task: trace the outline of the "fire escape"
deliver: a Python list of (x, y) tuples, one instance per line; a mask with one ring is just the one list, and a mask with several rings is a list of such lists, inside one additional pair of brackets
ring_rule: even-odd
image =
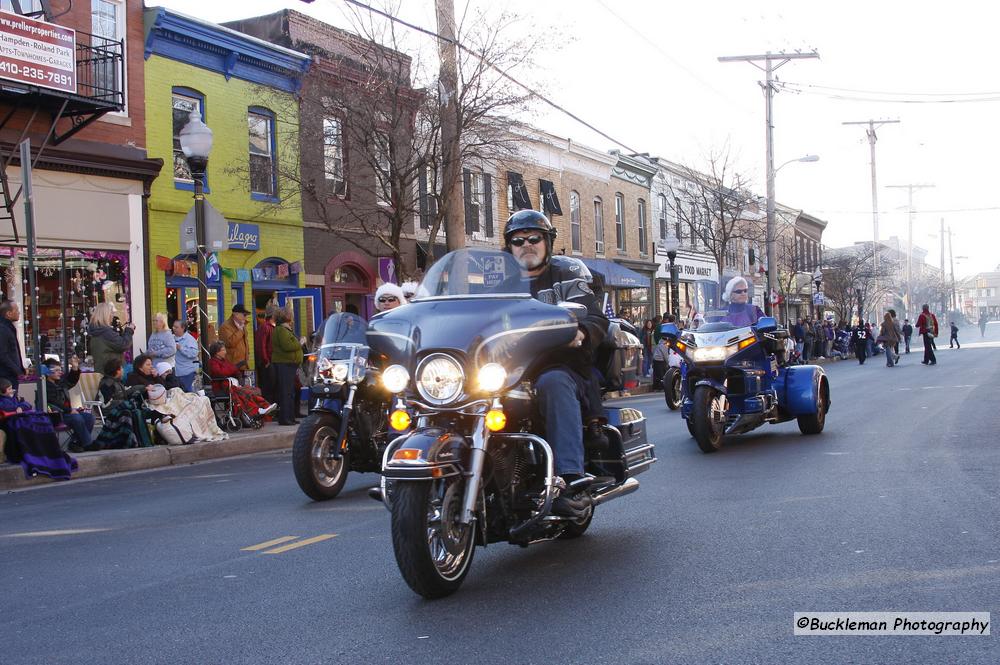
[[(13, 192), (7, 171), (18, 156), (20, 143), (34, 130), (41, 130), (42, 140), (33, 146), (34, 156), (32, 166), (36, 165), (46, 147), (59, 145), (107, 113), (123, 111), (125, 104), (124, 43), (77, 30), (75, 51), (76, 93), (71, 93), (0, 78), (0, 132), (10, 126), (21, 135), (10, 144), (0, 142), (0, 243), (18, 244), (20, 240), (13, 210), (21, 195), (23, 186)], [(41, 11), (20, 11), (24, 1), (10, 0), (14, 12), (23, 16), (52, 22), (54, 18), (47, 0), (40, 0)]]

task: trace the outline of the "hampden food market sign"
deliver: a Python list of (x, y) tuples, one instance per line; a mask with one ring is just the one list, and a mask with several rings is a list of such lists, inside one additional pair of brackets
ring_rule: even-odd
[(72, 93), (77, 93), (75, 57), (76, 49), (76, 33), (72, 29), (0, 10), (0, 79)]

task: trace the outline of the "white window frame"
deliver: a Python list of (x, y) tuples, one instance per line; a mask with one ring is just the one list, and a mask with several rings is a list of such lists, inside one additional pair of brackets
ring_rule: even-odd
[[(119, 112), (110, 112), (105, 115), (123, 117), (128, 117), (129, 105), (128, 82), (128, 55), (127, 22), (127, 9), (126, 0), (99, 0), (111, 4), (117, 5), (118, 9), (116, 13), (116, 34), (120, 36), (123, 46), (122, 59), (123, 65), (121, 74), (124, 78), (120, 83), (123, 94), (124, 108)], [(97, 34), (93, 27), (94, 2), (98, 0), (91, 0), (91, 28), (89, 32)]]
[(624, 194), (619, 192), (615, 194), (615, 214), (616, 236), (616, 249), (620, 252), (627, 252), (627, 243), (625, 217), (625, 205)]
[(641, 256), (648, 256), (649, 243), (647, 223), (647, 205), (645, 200), (641, 198), (637, 200), (638, 227), (639, 233), (639, 251)]
[[(324, 179), (327, 185), (329, 193), (346, 199), (348, 193), (347, 188), (345, 153), (344, 146), (344, 124), (342, 116), (330, 115), (322, 118)], [(339, 137), (336, 141), (331, 140), (335, 135)], [(332, 127), (336, 124), (336, 132)]]
[(604, 255), (605, 251), (605, 233), (603, 213), (603, 200), (599, 197), (593, 198), (594, 216), (595, 240), (595, 253), (599, 255)]
[(479, 240), (486, 240), (485, 229), (484, 210), (487, 203), (485, 200), (485, 177), (482, 171), (474, 170), (470, 172), (470, 188), (471, 196), (470, 207), (475, 207), (475, 217), (477, 221), (476, 229), (473, 232), (473, 238)]
[(259, 157), (266, 156), (270, 162), (269, 175), (271, 191), (267, 192), (254, 191), (253, 178), (249, 178), (248, 184), (251, 194), (275, 199), (278, 195), (277, 181), (276, 144), (276, 138), (274, 134), (276, 122), (276, 118), (272, 115), (248, 109), (247, 113), (248, 125), (248, 140), (253, 131), (252, 119), (259, 118), (267, 129), (266, 137), (267, 153), (254, 152), (252, 140), (248, 145), (248, 164), (251, 156), (255, 155)]
[[(175, 99), (180, 98), (190, 101), (195, 102), (196, 110), (204, 119), (204, 102), (203, 98), (187, 95), (172, 91), (171, 98), (171, 107), (172, 111), (171, 115), (172, 133), (172, 156), (174, 161), (171, 166), (172, 172), (177, 159), (176, 152), (179, 148), (173, 148), (173, 138), (178, 135), (173, 133), (173, 114)], [(175, 170), (173, 178), (175, 183), (180, 183), (193, 184), (193, 178), (178, 178)]]

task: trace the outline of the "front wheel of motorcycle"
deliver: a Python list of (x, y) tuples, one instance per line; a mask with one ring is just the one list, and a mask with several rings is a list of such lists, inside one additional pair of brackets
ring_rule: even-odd
[(698, 386), (695, 390), (689, 424), (700, 449), (705, 453), (717, 452), (721, 447), (725, 424), (727, 407), (725, 395), (708, 386)]
[(391, 529), (395, 556), (404, 580), (418, 594), (429, 599), (442, 598), (458, 590), (471, 566), (475, 547), (474, 524), (464, 525), (460, 522), (465, 483), (460, 476), (431, 481), (396, 481), (392, 505)]
[(337, 496), (343, 488), (347, 478), (349, 469), (349, 453), (344, 451), (338, 461), (329, 456), (331, 447), (336, 446), (339, 433), (340, 418), (332, 414), (312, 414), (302, 421), (297, 431), (293, 446), (292, 456), (294, 475), (299, 486), (306, 495), (316, 501), (328, 500)]
[(662, 383), (664, 390), (666, 404), (671, 411), (679, 409), (682, 397), (681, 392), (681, 382), (680, 371), (674, 367), (668, 369), (663, 378)]

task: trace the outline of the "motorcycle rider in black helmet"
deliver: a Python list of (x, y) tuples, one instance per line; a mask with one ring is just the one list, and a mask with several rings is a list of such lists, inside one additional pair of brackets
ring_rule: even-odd
[[(588, 314), (581, 318), (576, 338), (567, 349), (552, 356), (547, 367), (540, 373), (535, 383), (539, 412), (545, 424), (546, 437), (554, 452), (556, 473), (566, 484), (584, 476), (584, 416), (588, 422), (587, 443), (596, 447), (609, 445), (600, 424), (603, 417), (599, 386), (593, 362), (594, 353), (607, 334), (608, 322), (602, 311), (598, 297), (588, 283), (589, 272), (581, 261), (561, 256), (555, 262), (552, 257), (556, 230), (543, 214), (532, 210), (522, 210), (511, 215), (504, 228), (504, 251), (510, 252), (521, 266), (523, 278), (529, 281), (531, 296), (552, 305), (567, 301), (585, 305)], [(585, 494), (573, 496), (562, 491), (553, 503), (553, 514), (576, 516), (588, 508), (589, 497)]]

